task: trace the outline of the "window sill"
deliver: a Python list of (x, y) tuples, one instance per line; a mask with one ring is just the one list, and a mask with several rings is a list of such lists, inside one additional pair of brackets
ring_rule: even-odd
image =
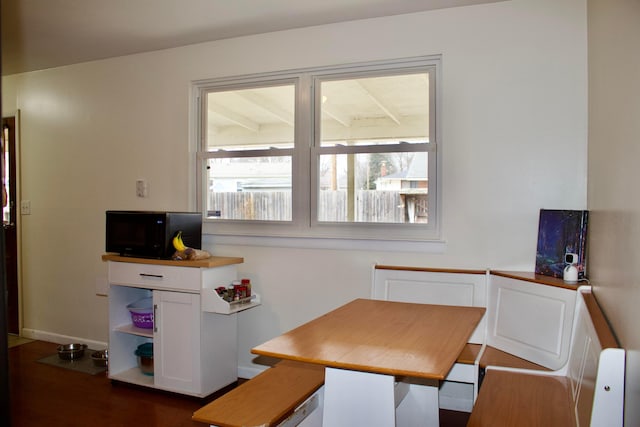
[(203, 243), (210, 245), (235, 245), (290, 248), (314, 249), (350, 250), (396, 252), (413, 252), (442, 254), (446, 249), (446, 241), (440, 240), (419, 241), (415, 240), (386, 240), (352, 239), (322, 238), (287, 237), (276, 237), (229, 235), (203, 234)]

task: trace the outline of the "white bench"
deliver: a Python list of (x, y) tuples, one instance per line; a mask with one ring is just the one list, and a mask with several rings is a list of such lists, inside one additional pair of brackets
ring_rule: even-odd
[(619, 348), (590, 289), (585, 287), (578, 290), (577, 307), (568, 363), (559, 370), (552, 372), (545, 372), (489, 366), (477, 400), (470, 417), (468, 427), (540, 425), (609, 427), (623, 426), (625, 351)]
[[(542, 374), (549, 378), (567, 376), (570, 369), (577, 363), (572, 359), (578, 352), (574, 348), (576, 337), (584, 336), (579, 322), (574, 328), (574, 319), (584, 322), (576, 303), (579, 295), (575, 287), (564, 285), (561, 280), (552, 279), (542, 281), (532, 274), (513, 273), (485, 270), (457, 270), (375, 265), (372, 276), (372, 298), (437, 304), (485, 306), (487, 310), (485, 317), (469, 341), (467, 348), (442, 384), (439, 395), (441, 408), (471, 412), (478, 395), (481, 377), (485, 367), (490, 372), (489, 385), (502, 374), (493, 374), (497, 366), (515, 371), (521, 369), (528, 374)], [(613, 363), (614, 369), (620, 369), (620, 364)]]
[(322, 408), (324, 376), (323, 366), (290, 361), (282, 361), (196, 411), (193, 416), (192, 420), (219, 427), (241, 427), (254, 426), (267, 427), (322, 426)]

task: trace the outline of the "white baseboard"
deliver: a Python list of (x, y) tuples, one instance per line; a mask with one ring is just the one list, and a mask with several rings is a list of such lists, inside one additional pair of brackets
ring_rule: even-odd
[(21, 336), (26, 338), (61, 344), (77, 343), (86, 344), (90, 349), (97, 350), (107, 349), (108, 345), (106, 342), (91, 340), (84, 338), (64, 335), (43, 331), (25, 328), (23, 328), (21, 332)]

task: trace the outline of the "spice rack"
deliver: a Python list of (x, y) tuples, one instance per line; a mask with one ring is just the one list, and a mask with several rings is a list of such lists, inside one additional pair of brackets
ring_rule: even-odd
[(248, 297), (233, 301), (226, 301), (220, 296), (216, 290), (216, 286), (211, 283), (207, 284), (204, 284), (201, 294), (202, 311), (223, 314), (232, 314), (260, 305), (261, 303), (260, 295), (255, 293)]

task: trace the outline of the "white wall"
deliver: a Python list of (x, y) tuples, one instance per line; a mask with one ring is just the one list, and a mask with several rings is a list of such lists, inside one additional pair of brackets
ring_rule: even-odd
[(640, 143), (640, 51), (638, 47), (640, 40), (640, 3), (636, 0), (621, 0), (614, 2), (603, 0), (589, 0), (589, 149), (588, 204), (591, 214), (589, 262), (594, 291), (615, 331), (622, 346), (627, 349), (626, 410), (625, 426), (640, 426), (640, 332), (638, 328), (640, 321), (640, 244), (640, 199), (638, 195)]
[[(21, 109), (22, 199), (32, 200), (32, 215), (22, 217), (24, 329), (103, 341), (107, 340), (107, 299), (95, 295), (95, 281), (106, 277), (106, 266), (99, 260), (104, 248), (104, 211), (108, 209), (157, 209), (182, 210), (190, 208), (189, 183), (195, 174), (187, 169), (193, 153), (188, 141), (190, 82), (197, 79), (324, 65), (435, 54), (443, 54), (443, 237), (447, 243), (443, 253), (391, 252), (381, 245), (370, 251), (354, 251), (218, 245), (213, 237), (205, 240), (213, 254), (244, 256), (240, 275), (251, 278), (256, 290), (263, 294), (263, 305), (240, 315), (240, 365), (250, 366), (249, 348), (349, 300), (368, 296), (373, 262), (408, 265), (532, 270), (534, 266), (539, 208), (586, 209), (587, 94), (586, 0), (515, 0), (493, 4), (463, 7), (266, 34), (81, 64), (3, 78), (3, 110)], [(149, 199), (135, 198), (135, 179), (148, 179)]]

